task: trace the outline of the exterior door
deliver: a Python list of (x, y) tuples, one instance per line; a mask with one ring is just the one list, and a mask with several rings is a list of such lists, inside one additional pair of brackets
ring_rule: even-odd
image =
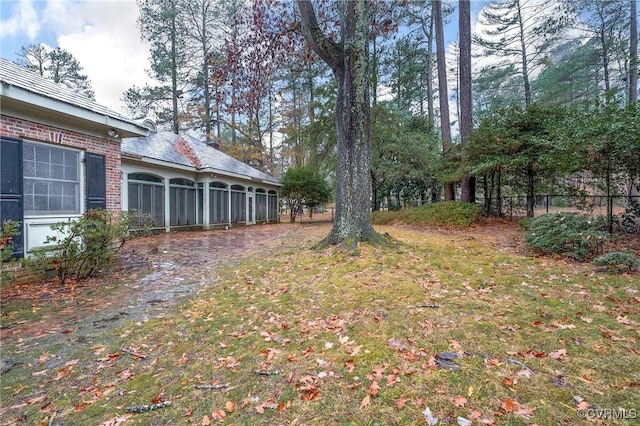
[(256, 223), (255, 218), (255, 205), (254, 194), (249, 192), (248, 196), (247, 207), (248, 207), (247, 212), (247, 224), (254, 224)]

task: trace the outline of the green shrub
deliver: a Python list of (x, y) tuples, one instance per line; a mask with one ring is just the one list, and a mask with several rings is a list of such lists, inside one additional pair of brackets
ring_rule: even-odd
[(627, 271), (631, 271), (639, 267), (640, 267), (640, 260), (633, 253), (627, 252), (610, 252), (595, 258), (592, 262), (593, 265), (605, 268), (606, 272), (617, 273), (621, 273)]
[(525, 230), (525, 231), (529, 229), (531, 225), (531, 222), (533, 218), (523, 218), (518, 221), (518, 223), (519, 227), (523, 230)]
[(525, 240), (529, 247), (546, 254), (559, 254), (582, 260), (596, 253), (601, 249), (603, 242), (609, 238), (608, 234), (600, 230), (598, 222), (577, 213), (550, 213), (532, 219), (525, 234)]
[(57, 231), (57, 236), (48, 237), (46, 242), (55, 244), (35, 250), (36, 260), (31, 263), (32, 268), (42, 269), (51, 264), (56, 269), (58, 277), (63, 284), (67, 278), (84, 279), (109, 266), (113, 260), (114, 256), (129, 237), (129, 228), (135, 217), (125, 212), (115, 219), (110, 211), (100, 209), (86, 211), (79, 219), (60, 222), (51, 226), (52, 231)]
[(402, 210), (390, 210), (388, 211), (376, 211), (372, 212), (371, 216), (371, 220), (373, 224), (382, 225), (386, 225), (404, 221), (404, 216), (406, 216), (406, 211)]
[(6, 269), (13, 267), (15, 263), (15, 259), (13, 259), (13, 243), (12, 245), (13, 238), (20, 234), (19, 228), (20, 226), (20, 222), (9, 220), (4, 220), (0, 229), (0, 282), (10, 281), (10, 277)]
[(426, 225), (453, 225), (461, 227), (467, 227), (478, 220), (482, 213), (482, 207), (477, 204), (451, 201), (428, 204), (409, 210), (406, 219), (407, 223)]
[(482, 212), (482, 207), (476, 204), (450, 201), (452, 202), (439, 202), (399, 211), (385, 211), (373, 212), (371, 217), (372, 223), (380, 225), (398, 222), (403, 222), (408, 224), (427, 225), (453, 225), (463, 227), (467, 227), (478, 220)]

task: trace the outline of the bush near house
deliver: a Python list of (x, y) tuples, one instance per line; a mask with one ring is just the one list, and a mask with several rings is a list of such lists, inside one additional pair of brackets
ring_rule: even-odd
[(20, 222), (9, 220), (4, 220), (0, 229), (0, 282), (12, 281), (7, 271), (8, 267), (12, 267), (14, 263), (13, 257), (13, 247), (12, 242), (13, 238), (19, 235), (19, 230)]
[(588, 217), (573, 212), (562, 212), (542, 215), (531, 220), (524, 235), (526, 243), (534, 250), (547, 254), (558, 254), (581, 260), (598, 253), (601, 249), (604, 242), (609, 238), (608, 234), (600, 229), (600, 223)]
[(56, 236), (48, 237), (46, 243), (54, 243), (53, 247), (49, 245), (35, 251), (35, 260), (30, 262), (30, 267), (43, 271), (53, 266), (61, 283), (65, 282), (68, 278), (75, 279), (84, 279), (109, 266), (115, 255), (130, 236), (129, 229), (137, 217), (124, 211), (116, 217), (111, 211), (100, 209), (86, 211), (79, 219), (60, 222), (51, 226), (52, 230), (57, 232)]

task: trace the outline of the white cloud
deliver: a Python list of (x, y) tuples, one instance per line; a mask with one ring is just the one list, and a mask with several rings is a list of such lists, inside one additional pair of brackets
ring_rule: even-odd
[(124, 91), (134, 85), (142, 86), (150, 80), (145, 70), (149, 65), (148, 61), (149, 53), (148, 46), (140, 40), (136, 22), (138, 15), (138, 10), (135, 0), (117, 2), (109, 1), (92, 1), (74, 6), (81, 8), (75, 11), (71, 6), (69, 13), (78, 13), (84, 18), (82, 27), (60, 35), (57, 40), (61, 48), (65, 49), (75, 56), (90, 79), (98, 102), (112, 109), (123, 112), (123, 106), (120, 99)]
[(31, 0), (21, 0), (14, 4), (12, 9), (11, 16), (7, 19), (0, 22), (0, 37), (11, 36), (23, 32), (28, 36), (29, 41), (33, 41), (37, 36), (40, 30), (41, 26), (37, 16), (36, 10)]

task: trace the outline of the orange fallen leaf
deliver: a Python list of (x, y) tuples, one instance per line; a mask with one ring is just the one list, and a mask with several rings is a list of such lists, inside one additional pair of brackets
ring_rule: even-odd
[(452, 398), (452, 402), (455, 407), (464, 407), (467, 403), (467, 398), (463, 396), (459, 396), (459, 395)]
[(508, 377), (504, 377), (502, 381), (502, 384), (507, 387), (509, 387), (513, 386), (515, 382), (514, 379)]
[(186, 353), (183, 353), (181, 357), (176, 361), (177, 364), (182, 365), (186, 364), (186, 363), (188, 360), (187, 356), (186, 358)]
[(366, 406), (370, 405), (371, 399), (370, 395), (366, 395), (361, 402), (360, 407), (363, 408), (368, 407)]
[(236, 405), (237, 404), (233, 401), (230, 400), (225, 403), (225, 408), (228, 413), (232, 413), (235, 409)]
[(380, 387), (376, 380), (372, 381), (368, 389), (369, 396), (370, 395), (374, 397), (377, 395), (380, 389)]
[(506, 399), (501, 402), (501, 407), (505, 412), (509, 413), (513, 412), (519, 408), (520, 404), (516, 401), (512, 399)]
[(407, 401), (409, 401), (406, 398), (402, 397), (398, 399), (395, 402), (396, 407), (401, 410), (402, 409), (405, 407)]
[(201, 426), (209, 426), (211, 425), (211, 421), (209, 417), (206, 414), (201, 421)]
[(224, 420), (226, 416), (226, 415), (225, 411), (221, 409), (217, 409), (212, 412), (212, 419), (220, 422)]

